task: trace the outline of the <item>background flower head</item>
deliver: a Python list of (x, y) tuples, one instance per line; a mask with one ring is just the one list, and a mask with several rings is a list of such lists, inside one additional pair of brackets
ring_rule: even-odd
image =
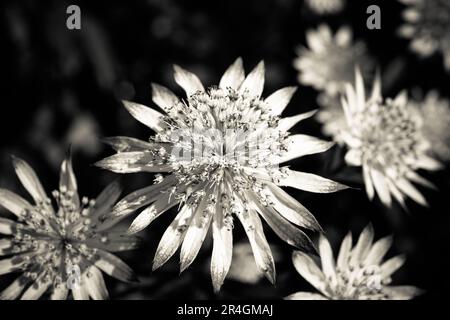
[(392, 244), (392, 235), (382, 238), (374, 242), (374, 232), (371, 224), (362, 231), (356, 244), (353, 246), (351, 233), (348, 233), (342, 242), (337, 259), (335, 260), (330, 243), (322, 233), (319, 240), (319, 249), (321, 268), (316, 263), (312, 257), (302, 252), (294, 252), (292, 260), (298, 273), (317, 289), (320, 293), (304, 292), (296, 292), (285, 299), (300, 300), (404, 300), (413, 299), (423, 291), (413, 286), (391, 286), (391, 276), (404, 264), (405, 258), (402, 254), (384, 261), (385, 256)]
[(450, 2), (446, 0), (398, 0), (407, 6), (403, 12), (403, 17), (406, 23), (399, 28), (399, 34), (404, 37), (411, 39), (410, 49), (421, 56), (427, 57), (437, 52), (441, 52), (444, 58), (444, 65), (448, 72), (450, 69)]
[(309, 8), (314, 12), (319, 15), (334, 14), (341, 12), (345, 6), (345, 0), (306, 0), (306, 2)]
[(70, 159), (66, 159), (61, 166), (59, 189), (52, 192), (57, 204), (56, 211), (33, 169), (24, 161), (13, 157), (13, 162), (17, 175), (25, 188), (33, 199), (33, 204), (7, 189), (0, 189), (0, 204), (17, 217), (17, 221), (0, 217), (0, 234), (5, 236), (0, 242), (0, 274), (19, 272), (23, 273), (4, 290), (0, 294), (0, 299), (38, 299), (48, 292), (50, 299), (66, 299), (71, 292), (74, 299), (107, 299), (108, 295), (102, 272), (122, 281), (131, 281), (135, 279), (132, 270), (121, 260), (110, 252), (134, 249), (137, 244), (137, 238), (122, 235), (111, 230), (112, 225), (101, 224), (108, 216), (121, 191), (118, 183), (112, 183), (94, 200), (79, 197), (76, 180)]
[(441, 169), (441, 164), (428, 155), (430, 144), (424, 137), (421, 130), (421, 121), (412, 108), (408, 107), (406, 92), (399, 93), (395, 99), (383, 99), (381, 95), (381, 84), (379, 78), (375, 80), (371, 96), (366, 98), (363, 80), (360, 71), (356, 70), (356, 86), (347, 85), (345, 98), (341, 99), (348, 126), (347, 131), (343, 133), (344, 140), (349, 149), (345, 157), (346, 162), (353, 166), (362, 166), (366, 192), (371, 200), (377, 192), (380, 199), (385, 205), (390, 206), (392, 202), (392, 196), (404, 207), (405, 195), (423, 205), (427, 205), (427, 201), (412, 183), (413, 182), (429, 187), (434, 186), (415, 172), (419, 169), (436, 170)]
[(450, 159), (450, 104), (448, 100), (440, 96), (438, 92), (433, 90), (426, 94), (423, 98), (412, 100), (410, 103), (420, 114), (422, 130), (425, 137), (430, 143), (430, 150), (431, 154), (441, 161), (447, 163)]
[(334, 34), (328, 25), (322, 24), (315, 30), (308, 30), (306, 33), (306, 40), (309, 48), (299, 47), (297, 50), (298, 57), (294, 60), (294, 67), (299, 71), (298, 78), (299, 83), (312, 86), (319, 91), (325, 91), (327, 94), (334, 95), (340, 92), (344, 87), (347, 82), (354, 83), (354, 68), (359, 65), (364, 75), (371, 70), (373, 63), (367, 53), (366, 47), (363, 42), (352, 42), (353, 33), (349, 27), (342, 27)]
[(163, 236), (154, 258), (153, 269), (158, 268), (168, 260), (181, 245), (181, 271), (185, 270), (196, 257), (211, 225), (214, 242), (211, 265), (211, 272), (215, 291), (219, 290), (230, 267), (232, 255), (232, 230), (236, 216), (243, 226), (251, 245), (258, 268), (271, 282), (275, 282), (275, 268), (272, 253), (263, 231), (261, 216), (281, 239), (298, 248), (308, 251), (313, 250), (310, 240), (297, 226), (318, 231), (320, 227), (312, 214), (303, 206), (279, 187), (288, 186), (311, 192), (325, 193), (338, 191), (346, 187), (338, 183), (309, 173), (295, 171), (278, 165), (294, 158), (327, 151), (333, 144), (307, 135), (289, 135), (288, 130), (298, 122), (314, 114), (310, 112), (286, 118), (279, 118), (295, 91), (294, 87), (282, 88), (265, 99), (261, 97), (264, 84), (264, 62), (260, 63), (245, 77), (242, 60), (238, 58), (227, 70), (221, 78), (219, 86), (205, 89), (197, 76), (175, 65), (175, 81), (185, 90), (187, 99), (182, 101), (167, 88), (153, 84), (153, 102), (163, 110), (165, 115), (153, 109), (134, 103), (125, 102), (125, 106), (133, 116), (156, 132), (149, 143), (132, 138), (118, 137), (106, 139), (119, 153), (96, 163), (101, 167), (120, 173), (139, 172), (169, 172), (166, 176), (158, 175), (154, 185), (134, 192), (119, 202), (114, 209), (115, 219), (121, 219), (140, 207), (147, 206), (132, 223), (129, 232), (134, 233), (143, 229), (162, 213), (177, 205), (181, 208), (177, 216)]

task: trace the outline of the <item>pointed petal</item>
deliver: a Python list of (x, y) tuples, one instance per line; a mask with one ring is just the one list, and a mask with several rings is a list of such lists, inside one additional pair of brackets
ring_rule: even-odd
[(283, 186), (292, 187), (302, 190), (310, 192), (323, 193), (331, 193), (346, 189), (349, 187), (329, 179), (324, 178), (314, 174), (296, 171), (287, 169), (287, 177), (280, 180), (279, 185)]
[(351, 149), (346, 153), (345, 158), (345, 160), (348, 165), (355, 166), (361, 166), (362, 164), (362, 155), (360, 150), (358, 149)]
[(24, 255), (17, 255), (6, 259), (0, 260), (0, 275), (2, 275), (10, 273), (18, 270), (22, 270), (26, 262), (26, 257), (30, 255), (26, 254), (22, 254)]
[(308, 236), (302, 231), (294, 226), (277, 212), (270, 206), (263, 206), (253, 192), (247, 192), (252, 205), (258, 212), (273, 230), (282, 240), (295, 247), (302, 250), (309, 252), (315, 252), (314, 246)]
[(119, 152), (142, 151), (146, 151), (150, 150), (155, 149), (155, 144), (140, 140), (135, 138), (122, 136), (115, 136), (113, 137), (107, 137), (100, 139), (105, 143), (111, 146), (115, 151)]
[(361, 111), (365, 109), (365, 101), (366, 103), (365, 92), (364, 83), (361, 72), (359, 68), (357, 68), (355, 72), (355, 79), (356, 85), (355, 83), (356, 95), (356, 100), (359, 111)]
[(95, 163), (95, 165), (103, 169), (109, 170), (118, 173), (152, 172), (166, 172), (171, 170), (171, 166), (167, 164), (156, 164), (160, 159), (151, 152), (143, 151), (135, 151), (133, 152), (121, 152), (103, 159)]
[(281, 115), (281, 114), (284, 110), (297, 90), (297, 86), (293, 86), (289, 87), (286, 87), (278, 90), (265, 99), (265, 101), (269, 106), (271, 110), (271, 114), (276, 115)]
[(19, 296), (23, 291), (26, 285), (27, 285), (31, 282), (30, 278), (25, 276), (26, 275), (21, 275), (14, 281), (5, 289), (0, 293), (0, 300), (13, 300), (18, 298)]
[(238, 90), (245, 78), (245, 75), (243, 67), (243, 62), (241, 57), (240, 57), (236, 59), (236, 60), (225, 72), (222, 77), (219, 84), (219, 87), (223, 89), (230, 88), (235, 89), (233, 90)]
[(47, 196), (41, 183), (34, 170), (23, 160), (13, 156), (13, 163), (16, 173), (24, 187), (28, 191), (35, 201), (37, 203), (42, 202), (46, 202)]
[(152, 90), (152, 101), (163, 110), (167, 112), (169, 110), (178, 103), (180, 102), (179, 98), (170, 90), (167, 88), (161, 85), (154, 83), (151, 84)]
[(323, 234), (321, 234), (319, 240), (319, 251), (321, 260), (322, 268), (323, 273), (327, 279), (334, 279), (335, 277), (335, 263), (333, 254), (331, 246), (329, 242)]
[(373, 84), (372, 92), (371, 94), (370, 101), (374, 101), (378, 100), (382, 98), (382, 94), (381, 89), (382, 89), (381, 82), (381, 77), (380, 72), (381, 71), (377, 70), (374, 83)]
[(11, 250), (13, 246), (14, 245), (12, 240), (10, 239), (0, 239), (0, 256), (1, 256), (5, 255), (10, 254)]
[[(324, 36), (324, 33), (320, 34), (320, 33), (313, 30), (307, 30), (306, 35), (306, 41), (308, 45), (308, 46), (313, 52), (318, 53), (322, 53), (325, 49), (324, 42), (323, 44), (322, 38), (327, 39), (328, 37)], [(325, 34), (330, 35), (330, 31)], [(323, 26), (324, 28), (328, 28), (328, 26)], [(322, 30), (326, 30), (324, 29), (322, 28)]]
[(312, 111), (304, 113), (289, 117), (283, 118), (279, 121), (278, 129), (284, 132), (288, 131), (290, 129), (294, 126), (299, 122), (303, 120), (307, 119), (311, 117), (317, 113), (317, 110), (312, 110)]
[(42, 273), (36, 280), (24, 293), (21, 298), (21, 300), (36, 300), (38, 299), (47, 291), (51, 284), (51, 281), (46, 281), (45, 278), (45, 273)]
[(173, 255), (181, 244), (184, 238), (184, 236), (192, 220), (194, 210), (190, 207), (185, 204), (171, 224), (167, 229), (163, 235), (157, 248), (153, 262), (152, 270), (154, 271), (160, 267), (168, 261)]
[(402, 91), (398, 93), (398, 94), (395, 98), (393, 102), (396, 105), (403, 107), (407, 104), (408, 100), (408, 95), (406, 90), (402, 90)]
[(264, 234), (263, 227), (260, 219), (254, 210), (250, 209), (246, 211), (242, 209), (237, 215), (245, 231), (250, 243), (258, 270), (274, 285), (276, 277), (275, 262), (270, 247)]
[(384, 279), (388, 278), (400, 268), (402, 267), (406, 260), (406, 257), (403, 255), (398, 255), (388, 260), (381, 265), (381, 275), (382, 279)]
[(346, 47), (350, 45), (353, 37), (353, 33), (351, 29), (349, 27), (345, 26), (343, 27), (342, 27), (336, 32), (335, 36), (335, 40), (338, 45), (342, 47)]
[(169, 193), (165, 193), (153, 204), (142, 211), (133, 221), (131, 225), (127, 231), (127, 234), (133, 234), (139, 232), (145, 228), (158, 217), (165, 212), (180, 202), (180, 200), (173, 196)]
[(83, 280), (90, 297), (94, 300), (105, 300), (109, 298), (109, 295), (105, 283), (103, 276), (100, 270), (94, 266), (90, 266), (87, 270), (83, 275)]
[(437, 190), (437, 187), (432, 183), (415, 172), (411, 170), (406, 173), (406, 178), (416, 183), (429, 188), (432, 189)]
[(280, 163), (284, 162), (300, 157), (313, 154), (320, 153), (324, 152), (331, 148), (334, 144), (333, 142), (329, 142), (307, 135), (299, 134), (289, 136), (287, 150), (281, 157), (277, 162)]
[(407, 179), (403, 178), (404, 179), (398, 179), (395, 184), (399, 189), (401, 191), (415, 201), (420, 204), (424, 206), (428, 206), (428, 204), (425, 198), (424, 197)]
[(204, 91), (204, 88), (201, 82), (198, 77), (194, 74), (184, 69), (177, 65), (174, 65), (174, 78), (176, 83), (183, 88), (186, 93), (187, 97), (189, 97), (195, 93), (199, 91)]
[[(128, 235), (124, 235), (121, 233), (103, 233), (94, 237), (90, 238), (86, 240), (86, 244), (90, 247), (98, 248), (110, 252), (118, 252), (132, 250), (138, 248), (142, 241), (140, 238)], [(106, 241), (104, 240), (106, 237)]]
[(135, 191), (131, 193), (118, 202), (114, 207), (111, 213), (111, 217), (119, 217), (121, 218), (126, 216), (135, 210), (147, 205), (159, 198), (161, 196), (161, 192), (168, 189), (176, 183), (176, 179), (174, 175), (170, 175), (161, 182)]
[(312, 259), (312, 258), (305, 253), (298, 251), (294, 251), (292, 258), (294, 266), (299, 274), (312, 285), (323, 294), (327, 295), (326, 285), (327, 287), (325, 276), (317, 265)]
[(343, 106), (345, 106), (344, 110), (346, 113), (347, 119), (350, 125), (352, 119), (352, 115), (358, 112), (359, 108), (357, 104), (357, 94), (355, 90), (351, 84), (347, 83), (345, 86), (345, 96)]
[(222, 205), (219, 200), (216, 205), (216, 212), (213, 218), (212, 226), (213, 242), (213, 248), (211, 260), (211, 274), (213, 286), (215, 292), (219, 291), (231, 266), (233, 247), (232, 229), (230, 225), (226, 225), (224, 222), (226, 218), (222, 209)]
[(313, 293), (307, 292), (298, 292), (293, 294), (292, 294), (284, 298), (286, 300), (328, 300), (326, 297), (320, 294)]
[(0, 217), (0, 234), (9, 235), (13, 234), (14, 229), (16, 225), (16, 222), (13, 221), (5, 218)]
[(421, 156), (420, 156), (416, 163), (416, 165), (420, 168), (431, 171), (434, 171), (439, 170), (443, 168), (443, 165), (438, 161), (428, 156), (424, 155), (423, 155)]
[(363, 178), (367, 195), (368, 195), (369, 200), (373, 200), (375, 191), (374, 192), (374, 187), (372, 182), (372, 178), (371, 178), (369, 166), (365, 164), (363, 164)]
[(60, 176), (59, 185), (60, 190), (65, 190), (72, 194), (72, 198), (78, 208), (79, 204), (79, 197), (77, 187), (77, 183), (75, 175), (73, 170), (71, 158), (70, 153), (67, 158), (63, 162), (61, 166), (60, 172)]
[(272, 204), (277, 211), (285, 218), (291, 222), (299, 226), (316, 231), (322, 231), (321, 227), (311, 212), (295, 199), (279, 187), (272, 183), (267, 183), (268, 188), (268, 192), (271, 197)]
[(89, 294), (86, 287), (83, 285), (78, 285), (73, 288), (72, 289), (73, 300), (89, 300)]
[(242, 84), (240, 88), (241, 93), (247, 91), (249, 95), (258, 98), (260, 97), (263, 91), (264, 83), (264, 78), (265, 68), (264, 63), (262, 60), (247, 76)]
[(60, 283), (54, 288), (50, 297), (50, 300), (66, 300), (68, 296), (69, 291), (66, 284), (62, 283)]
[(206, 212), (206, 196), (204, 197), (196, 209), (192, 222), (187, 231), (185, 236), (181, 247), (180, 258), (180, 272), (182, 272), (189, 267), (196, 257), (202, 245), (205, 238), (210, 225), (213, 214), (213, 212)]
[(148, 127), (156, 132), (162, 130), (163, 126), (162, 117), (163, 119), (163, 114), (149, 107), (136, 103), (124, 100), (122, 102), (125, 107), (128, 111), (135, 119)]
[(348, 232), (341, 244), (340, 250), (338, 255), (337, 264), (337, 268), (342, 271), (343, 270), (348, 270), (348, 265), (350, 257), (352, 246), (352, 236), (351, 232)]
[(92, 216), (97, 216), (99, 211), (104, 212), (112, 207), (119, 197), (122, 191), (122, 187), (118, 181), (114, 181), (105, 187), (103, 191), (99, 194), (95, 200), (95, 203), (93, 207), (93, 211)]
[(30, 210), (32, 207), (30, 203), (18, 195), (8, 190), (0, 188), (0, 205), (17, 216), (19, 217), (23, 214), (24, 210)]
[(384, 175), (377, 170), (375, 169), (371, 169), (370, 172), (372, 181), (375, 189), (382, 203), (389, 207), (391, 206), (392, 201), (388, 186), (385, 180), (386, 179)]
[(137, 278), (136, 277), (132, 269), (120, 259), (114, 255), (106, 251), (102, 250), (98, 250), (98, 259), (95, 260), (95, 266), (110, 276), (122, 281), (127, 282), (135, 282)]
[(388, 236), (383, 238), (382, 238), (375, 242), (369, 252), (365, 260), (365, 265), (379, 265), (386, 254), (392, 245), (393, 240), (393, 236)]
[(350, 266), (359, 266), (361, 262), (363, 262), (372, 246), (372, 242), (374, 237), (374, 232), (372, 224), (368, 224), (361, 233), (357, 242), (357, 243), (351, 253)]
[(409, 211), (408, 210), (405, 203), (405, 198), (404, 194), (400, 191), (394, 183), (394, 182), (390, 180), (386, 180), (387, 185), (389, 189), (389, 191), (402, 207), (405, 211)]

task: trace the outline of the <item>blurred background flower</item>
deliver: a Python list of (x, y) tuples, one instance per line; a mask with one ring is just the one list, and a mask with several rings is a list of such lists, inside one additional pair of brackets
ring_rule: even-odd
[(345, 0), (307, 0), (305, 1), (309, 8), (315, 13), (321, 15), (332, 14), (336, 14), (343, 10), (343, 9), (345, 5)]
[(353, 43), (353, 32), (348, 26), (339, 28), (334, 35), (332, 31), (328, 25), (322, 24), (315, 30), (308, 30), (306, 34), (306, 38), (309, 48), (298, 47), (297, 50), (298, 57), (294, 60), (294, 67), (299, 71), (298, 78), (298, 82), (306, 86), (310, 85), (321, 92), (317, 98), (317, 102), (320, 108), (317, 114), (317, 118), (323, 125), (323, 133), (332, 137), (335, 142), (342, 143), (341, 132), (346, 129), (346, 123), (340, 101), (344, 88), (347, 83), (354, 83), (355, 68), (358, 66), (365, 77), (370, 76), (373, 69), (373, 60), (369, 55), (365, 44), (360, 41)]
[(398, 30), (400, 35), (411, 40), (410, 47), (412, 51), (423, 57), (428, 57), (437, 52), (442, 54), (445, 68), (450, 72), (450, 2), (445, 0), (398, 0), (407, 6), (403, 12), (403, 16), (405, 23)]
[(417, 287), (405, 285), (392, 285), (392, 275), (404, 264), (406, 259), (404, 255), (398, 255), (385, 261), (385, 256), (391, 247), (393, 240), (393, 236), (387, 236), (374, 242), (374, 231), (372, 226), (368, 225), (361, 233), (355, 245), (353, 245), (352, 232), (348, 233), (341, 243), (338, 255), (334, 256), (331, 245), (327, 238), (322, 234), (319, 239), (318, 248), (319, 246), (320, 265), (316, 263), (313, 257), (299, 251), (294, 252), (292, 258), (294, 266), (301, 276), (305, 278), (318, 292), (297, 292), (290, 295), (285, 299), (293, 300), (410, 300), (420, 295), (423, 291)]
[(423, 132), (423, 134), (430, 144), (431, 153), (438, 159), (443, 162), (448, 162), (450, 159), (450, 105), (449, 100), (441, 97), (437, 91), (432, 90), (423, 97), (416, 97), (415, 100), (410, 101), (411, 106), (419, 112), (422, 123), (421, 125)]
[(346, 145), (349, 149), (345, 156), (345, 160), (349, 166), (362, 167), (362, 172), (368, 197), (373, 201), (375, 193), (385, 205), (391, 207), (393, 197), (405, 208), (405, 197), (409, 197), (421, 205), (427, 206), (427, 202), (423, 195), (412, 183), (434, 189), (434, 185), (416, 172), (420, 169), (434, 171), (442, 169), (442, 165), (428, 154), (431, 146), (422, 132), (422, 120), (408, 104), (407, 92), (402, 91), (393, 99), (381, 97), (381, 82), (379, 78), (375, 79), (370, 95), (366, 94), (361, 73), (357, 69), (355, 86), (347, 85), (346, 94), (342, 101), (342, 105), (347, 121), (348, 129), (342, 133)]

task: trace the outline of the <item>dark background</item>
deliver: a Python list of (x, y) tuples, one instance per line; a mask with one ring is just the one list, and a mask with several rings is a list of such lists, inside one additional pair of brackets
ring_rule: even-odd
[[(441, 56), (437, 55), (423, 61), (408, 51), (408, 41), (397, 37), (395, 31), (402, 22), (401, 13), (402, 5), (393, 0), (379, 1), (350, 0), (342, 14), (323, 17), (314, 15), (301, 0), (198, 1), (150, 0), (144, 1), (2, 1), (0, 38), (2, 43), (1, 75), (2, 79), (0, 141), (0, 186), (26, 196), (15, 175), (10, 160), (11, 153), (21, 157), (33, 165), (48, 192), (57, 186), (59, 167), (70, 142), (74, 150), (74, 164), (81, 194), (92, 197), (117, 176), (93, 167), (92, 163), (113, 152), (99, 143), (97, 138), (102, 136), (125, 135), (147, 139), (152, 133), (132, 118), (121, 105), (120, 98), (151, 105), (150, 82), (162, 83), (181, 95), (182, 91), (173, 81), (172, 64), (176, 63), (197, 74), (205, 85), (217, 84), (224, 70), (240, 55), (244, 58), (245, 67), (248, 72), (263, 58), (267, 64), (265, 96), (281, 87), (296, 84), (296, 72), (292, 66), (296, 45), (305, 44), (305, 31), (325, 21), (335, 30), (342, 25), (351, 25), (357, 39), (364, 40), (385, 76), (385, 94), (390, 97), (403, 88), (437, 89), (448, 98), (449, 75), (444, 72)], [(449, 171), (445, 170), (434, 174), (422, 173), (439, 187), (439, 192), (422, 189), (431, 206), (427, 209), (408, 201), (409, 213), (395, 206), (391, 209), (384, 208), (378, 201), (369, 202), (363, 189), (325, 195), (289, 191), (315, 214), (336, 250), (348, 229), (358, 234), (369, 221), (373, 223), (377, 238), (393, 233), (396, 241), (389, 255), (404, 253), (408, 256), (405, 266), (394, 275), (395, 284), (416, 285), (428, 291), (421, 299), (442, 298), (448, 294), (449, 278), (448, 252), (450, 217), (446, 200), (450, 190)], [(277, 284), (273, 287), (265, 278), (253, 285), (227, 279), (219, 295), (213, 294), (209, 272), (210, 242), (206, 241), (197, 259), (185, 273), (178, 275), (178, 254), (156, 273), (151, 274), (151, 262), (160, 238), (176, 212), (172, 210), (161, 217), (142, 233), (145, 240), (141, 249), (119, 255), (139, 274), (141, 284), (129, 286), (107, 278), (107, 283), (112, 299), (199, 298), (280, 298), (297, 291), (314, 291), (312, 287), (296, 273), (290, 259), (292, 248), (275, 237), (268, 227), (265, 235), (277, 250)], [(292, 167), (319, 174), (362, 188), (359, 171), (345, 168), (342, 162), (344, 150), (335, 147), (326, 153), (292, 162)], [(315, 109), (317, 92), (309, 87), (300, 87), (284, 114), (290, 115)], [(151, 174), (130, 174), (122, 177), (125, 194), (149, 184), (153, 178)], [(382, 30), (366, 29), (366, 7), (372, 4), (380, 5), (382, 14)], [(66, 7), (75, 3), (81, 7), (81, 30), (67, 30), (66, 25)], [(314, 120), (307, 120), (293, 130), (321, 136), (320, 125)], [(234, 243), (247, 242), (242, 229), (236, 222)], [(241, 267), (241, 271), (256, 269), (251, 259), (250, 263)], [(6, 285), (7, 279), (0, 280), (0, 289)], [(1, 215), (8, 215), (2, 208)]]

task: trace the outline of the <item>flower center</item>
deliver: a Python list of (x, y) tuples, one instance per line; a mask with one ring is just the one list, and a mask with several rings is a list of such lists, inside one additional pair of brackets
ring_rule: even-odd
[(269, 106), (262, 100), (252, 97), (245, 93), (240, 93), (230, 88), (226, 89), (212, 87), (204, 92), (197, 92), (188, 98), (188, 103), (181, 102), (173, 106), (167, 111), (168, 117), (164, 119), (166, 125), (163, 131), (158, 133), (154, 138), (155, 142), (168, 143), (172, 146), (170, 154), (162, 154), (163, 162), (171, 165), (179, 181), (185, 183), (209, 181), (214, 181), (222, 179), (224, 170), (232, 173), (241, 173), (243, 167), (258, 168), (271, 168), (277, 165), (277, 159), (287, 148), (286, 134), (278, 129), (279, 117), (272, 115)]
[(355, 115), (354, 123), (358, 124), (353, 131), (353, 135), (361, 142), (360, 150), (362, 155), (363, 162), (367, 163), (372, 167), (384, 172), (392, 172), (393, 175), (399, 175), (406, 164), (409, 167), (417, 157), (419, 141), (419, 123), (406, 111), (404, 107), (394, 104), (391, 100), (387, 100), (385, 104), (378, 104), (378, 102), (374, 102), (363, 111)]

